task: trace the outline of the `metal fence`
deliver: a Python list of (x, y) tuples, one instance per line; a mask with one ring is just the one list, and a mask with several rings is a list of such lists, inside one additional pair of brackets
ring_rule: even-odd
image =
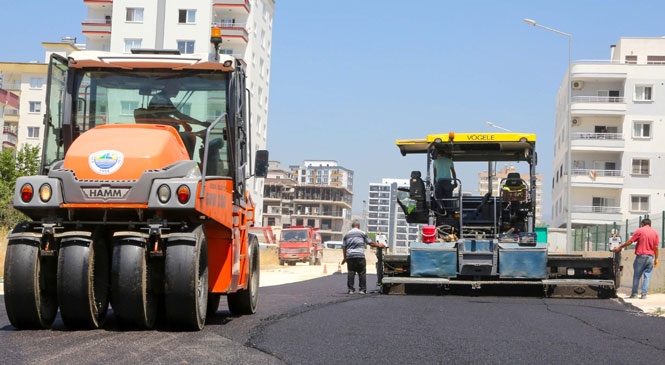
[[(605, 251), (609, 250), (609, 240), (614, 232), (620, 237), (622, 243), (627, 241), (635, 230), (640, 227), (640, 223), (643, 218), (647, 218), (651, 219), (651, 227), (659, 233), (660, 248), (665, 248), (665, 211), (657, 214), (640, 216), (638, 218), (628, 219), (622, 222), (616, 222), (612, 224), (590, 226), (573, 229), (573, 250), (578, 251)], [(634, 244), (627, 249), (634, 249)]]

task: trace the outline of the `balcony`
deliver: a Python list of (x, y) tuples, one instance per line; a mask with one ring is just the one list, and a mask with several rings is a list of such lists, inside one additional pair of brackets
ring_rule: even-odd
[(4, 89), (0, 89), (0, 104), (8, 108), (18, 109), (19, 107), (19, 96), (15, 94), (14, 93)]
[(10, 129), (8, 128), (4, 128), (3, 131), (2, 145), (3, 149), (10, 148), (11, 148), (15, 149), (17, 144), (17, 134)]
[(596, 151), (600, 150), (607, 151), (623, 151), (625, 143), (622, 133), (605, 133), (583, 132), (572, 132), (572, 146), (573, 150), (592, 150)]
[(248, 33), (246, 29), (246, 24), (234, 23), (222, 23), (217, 25), (220, 25), (223, 44), (231, 46), (234, 44), (248, 44)]
[(104, 8), (111, 7), (113, 4), (113, 0), (83, 0), (84, 4), (91, 8)]
[(572, 220), (574, 224), (587, 225), (610, 224), (622, 221), (622, 214), (619, 206), (582, 206), (574, 205), (572, 211)]
[(110, 15), (103, 19), (88, 19), (82, 22), (82, 32), (86, 37), (93, 38), (105, 38), (110, 37), (111, 33), (111, 28), (112, 24)]
[(624, 115), (626, 112), (626, 105), (623, 97), (597, 96), (573, 96), (571, 101), (572, 103), (572, 113), (575, 115)]
[(6, 108), (4, 112), (4, 120), (5, 126), (9, 124), (17, 124), (19, 121), (19, 111), (15, 109), (8, 109)]
[(223, 14), (235, 16), (245, 15), (245, 16), (249, 14), (251, 10), (251, 5), (249, 0), (213, 0), (212, 2), (214, 11), (219, 14)]
[(572, 187), (608, 188), (615, 188), (622, 189), (624, 182), (624, 177), (621, 170), (606, 170), (584, 169), (573, 169), (572, 174)]

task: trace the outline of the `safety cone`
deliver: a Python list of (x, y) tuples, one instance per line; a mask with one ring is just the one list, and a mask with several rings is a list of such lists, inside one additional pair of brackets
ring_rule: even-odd
[(337, 273), (342, 273), (342, 271), (341, 264), (338, 264), (338, 268)]
[(327, 270), (327, 265), (325, 264), (324, 263), (323, 274), (327, 274), (328, 273)]

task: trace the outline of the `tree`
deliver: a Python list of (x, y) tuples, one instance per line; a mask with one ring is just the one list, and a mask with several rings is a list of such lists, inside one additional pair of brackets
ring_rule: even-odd
[(0, 225), (8, 229), (12, 228), (21, 221), (25, 220), (25, 216), (13, 208), (14, 187), (17, 179), (22, 176), (34, 175), (38, 172), (40, 160), (40, 148), (37, 146), (31, 146), (25, 143), (20, 150), (7, 149), (0, 152)]

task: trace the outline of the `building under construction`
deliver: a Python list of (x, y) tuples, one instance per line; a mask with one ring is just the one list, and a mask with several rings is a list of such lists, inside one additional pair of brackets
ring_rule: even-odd
[(272, 226), (277, 232), (282, 228), (301, 225), (318, 228), (323, 241), (333, 240), (337, 241), (342, 240), (344, 234), (350, 227), (353, 192), (353, 171), (347, 169), (338, 165), (336, 161), (328, 160), (305, 160), (302, 165), (292, 165), (287, 169), (283, 169), (278, 161), (270, 161), (269, 172), (264, 185), (263, 220), (263, 226)]

